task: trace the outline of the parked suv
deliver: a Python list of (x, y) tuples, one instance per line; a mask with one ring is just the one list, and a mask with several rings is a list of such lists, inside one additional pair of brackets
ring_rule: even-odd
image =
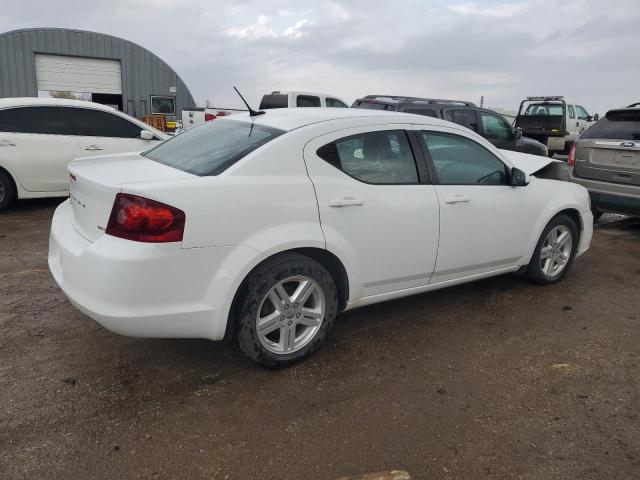
[(273, 91), (272, 93), (263, 95), (259, 108), (261, 110), (277, 108), (319, 107), (327, 107), (348, 108), (348, 105), (340, 99), (334, 96), (319, 93), (315, 93), (294, 91)]
[(546, 145), (550, 155), (557, 153), (568, 153), (578, 136), (589, 128), (598, 118), (598, 114), (590, 115), (585, 108), (580, 105), (567, 103), (562, 96), (545, 96), (543, 97), (528, 97), (522, 101), (515, 122), (516, 127), (521, 129), (524, 135), (535, 139)]
[(629, 107), (610, 111), (582, 135), (575, 144), (571, 151), (568, 159), (573, 181), (586, 187), (590, 192), (594, 217), (598, 217), (605, 211), (621, 213), (640, 216), (640, 103), (637, 107)]
[(86, 101), (61, 99), (33, 98), (0, 98), (0, 210), (7, 208), (14, 199), (67, 196), (69, 192), (69, 175), (67, 171), (67, 164), (75, 158), (116, 153), (147, 150), (169, 137), (144, 123), (111, 107)]
[(530, 138), (523, 137), (521, 132), (513, 127), (503, 116), (491, 110), (480, 108), (471, 102), (462, 101), (393, 96), (370, 95), (355, 101), (351, 108), (356, 108), (397, 111), (418, 114), (447, 120), (464, 126), (481, 135), (498, 148), (543, 156), (548, 156), (547, 148), (539, 142)]

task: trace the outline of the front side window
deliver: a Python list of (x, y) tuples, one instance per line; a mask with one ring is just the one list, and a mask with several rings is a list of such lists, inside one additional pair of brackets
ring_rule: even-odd
[(29, 107), (11, 108), (0, 111), (0, 132), (27, 133), (38, 134), (61, 135), (74, 135), (69, 120), (66, 109), (62, 107), (53, 107), (43, 106), (41, 107)]
[(126, 119), (111, 113), (97, 110), (76, 108), (68, 108), (69, 112), (74, 129), (76, 135), (83, 136), (105, 137), (118, 138), (139, 138), (142, 128)]
[(446, 119), (455, 123), (463, 126), (477, 132), (478, 127), (477, 120), (476, 112), (474, 110), (466, 109), (456, 109), (452, 110), (448, 110), (446, 113)]
[(586, 120), (589, 115), (587, 111), (581, 106), (576, 105), (576, 110), (578, 119), (582, 120)]
[(419, 183), (415, 160), (406, 133), (402, 130), (363, 133), (343, 138), (330, 143), (320, 148), (317, 152), (318, 156), (350, 176), (365, 183), (378, 184), (415, 184)]
[(175, 115), (175, 97), (159, 96), (151, 96), (151, 113), (156, 114)]
[(194, 128), (175, 136), (143, 154), (146, 157), (177, 169), (201, 176), (216, 175), (224, 171), (230, 166), (258, 148), (286, 132), (266, 126), (232, 120), (219, 119), (198, 128)]
[(512, 132), (511, 127), (503, 120), (495, 115), (483, 112), (481, 114), (481, 120), (485, 137), (491, 139), (507, 140), (511, 138)]
[(320, 107), (321, 105), (320, 98), (316, 96), (302, 95), (298, 95), (296, 101), (297, 107)]
[(348, 108), (348, 106), (343, 102), (337, 99), (329, 97), (327, 97), (326, 100), (326, 106), (328, 107), (341, 108)]
[(472, 140), (462, 136), (438, 132), (422, 132), (420, 136), (423, 146), (427, 151), (435, 167), (439, 183), (447, 185), (507, 185), (507, 168), (498, 158), (485, 148)]

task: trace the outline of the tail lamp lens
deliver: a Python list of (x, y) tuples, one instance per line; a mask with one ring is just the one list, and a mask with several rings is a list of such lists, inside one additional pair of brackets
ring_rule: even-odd
[(183, 211), (165, 204), (139, 196), (129, 194), (119, 193), (116, 197), (106, 229), (106, 234), (125, 239), (141, 242), (157, 243), (182, 241), (185, 222), (185, 215)]
[(205, 113), (205, 122), (208, 122), (213, 120), (216, 119), (216, 115), (209, 113)]
[(575, 164), (575, 155), (576, 145), (577, 144), (573, 143), (568, 156), (567, 159), (567, 165), (570, 166), (574, 166)]

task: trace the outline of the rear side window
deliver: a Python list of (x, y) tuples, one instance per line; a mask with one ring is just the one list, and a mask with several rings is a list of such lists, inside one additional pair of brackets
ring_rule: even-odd
[(271, 94), (269, 95), (264, 95), (260, 104), (259, 109), (288, 108), (288, 95), (284, 94)]
[(60, 135), (74, 135), (74, 133), (67, 114), (67, 109), (62, 107), (22, 107), (0, 110), (0, 131), (5, 132)]
[(575, 111), (573, 106), (572, 105), (568, 105), (569, 118), (571, 119), (575, 119)]
[(350, 176), (365, 183), (376, 184), (415, 184), (419, 183), (415, 160), (406, 133), (400, 130), (363, 133), (343, 138), (330, 143), (318, 149), (317, 155), (321, 158)]
[(348, 108), (348, 106), (343, 102), (337, 99), (329, 97), (327, 97), (326, 100), (326, 106), (328, 107), (341, 108)]
[(413, 107), (408, 107), (403, 110), (407, 113), (409, 113), (438, 118), (439, 118), (437, 111), (434, 109), (427, 108)]
[(139, 138), (142, 129), (143, 128), (119, 116), (106, 112), (96, 110), (77, 108), (69, 108), (68, 110), (76, 135), (83, 136), (108, 137), (117, 138)]
[(177, 169), (201, 176), (217, 175), (242, 158), (285, 132), (281, 130), (248, 122), (241, 122), (233, 120), (218, 119), (200, 127), (191, 129), (164, 142), (143, 154), (146, 157)]
[(448, 110), (446, 113), (447, 120), (451, 121), (455, 123), (466, 127), (476, 132), (477, 132), (478, 128), (478, 124), (477, 117), (475, 110), (465, 109), (456, 109), (452, 110)]
[(302, 95), (298, 95), (296, 99), (296, 103), (297, 107), (321, 107), (320, 98), (316, 96)]
[(601, 139), (626, 140), (640, 140), (640, 111), (635, 120), (611, 120), (605, 117), (598, 121), (582, 134), (580, 138)]
[(462, 136), (438, 132), (422, 132), (420, 136), (423, 146), (427, 150), (436, 170), (439, 183), (447, 185), (507, 185), (507, 169), (503, 162), (482, 146), (471, 140)]

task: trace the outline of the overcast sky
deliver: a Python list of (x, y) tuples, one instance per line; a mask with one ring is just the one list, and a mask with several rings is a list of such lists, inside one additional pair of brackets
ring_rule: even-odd
[(63, 27), (96, 31), (122, 37), (146, 47), (171, 65), (186, 83), (201, 106), (208, 98), (215, 106), (232, 107), (240, 105), (231, 87), (236, 84), (250, 101), (257, 103), (264, 92), (292, 89), (330, 93), (350, 102), (365, 94), (390, 94), (463, 99), (478, 102), (483, 94), (486, 106), (516, 109), (521, 98), (528, 95), (563, 95), (582, 104), (593, 113), (640, 100), (640, 0), (529, 0), (506, 2), (497, 1), (359, 0), (344, 1), (238, 0), (231, 2), (208, 0), (104, 0), (79, 6), (77, 0), (42, 1), (24, 0), (3, 2), (0, 18), (0, 32), (29, 27)]

